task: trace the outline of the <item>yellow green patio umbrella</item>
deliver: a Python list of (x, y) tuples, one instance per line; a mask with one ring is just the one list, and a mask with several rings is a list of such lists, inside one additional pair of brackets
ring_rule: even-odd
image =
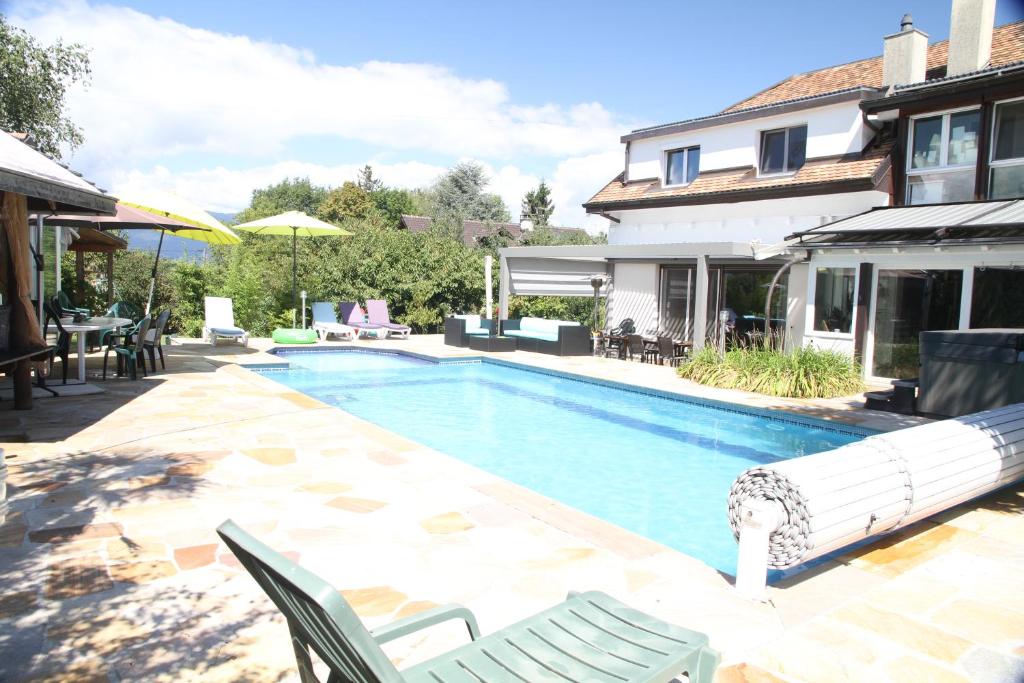
[[(171, 193), (159, 191), (149, 191), (118, 200), (120, 205), (140, 210), (146, 214), (133, 213), (124, 227), (149, 227), (160, 230), (160, 236), (152, 273), (146, 312), (149, 313), (154, 295), (158, 264), (165, 232), (170, 229), (178, 236), (211, 244), (226, 245), (238, 244), (241, 240), (236, 234), (209, 213), (187, 200)], [(145, 214), (155, 216), (152, 227), (145, 224), (149, 219)], [(191, 226), (196, 229), (187, 229), (186, 226)]]
[(252, 221), (234, 226), (236, 230), (240, 230), (262, 235), (292, 236), (293, 280), (293, 307), (298, 309), (297, 292), (297, 237), (347, 236), (353, 233), (298, 211), (289, 211), (277, 215)]

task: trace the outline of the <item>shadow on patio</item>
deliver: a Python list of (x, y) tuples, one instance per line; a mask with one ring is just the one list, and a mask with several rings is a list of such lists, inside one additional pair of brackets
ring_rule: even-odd
[(195, 509), (194, 497), (215, 492), (218, 486), (200, 476), (228, 452), (173, 453), (149, 449), (113, 449), (105, 453), (76, 452), (24, 461), (17, 455), (8, 459), (11, 513), (0, 530), (0, 619), (5, 623), (0, 632), (0, 680), (54, 680), (103, 679), (110, 673), (119, 679), (175, 680), (190, 676), (210, 680), (278, 680), (284, 673), (253, 660), (253, 632), (273, 629), (279, 637), (285, 633), (266, 603), (237, 597), (251, 579), (228, 568), (232, 557), (221, 557), (213, 527), (196, 531), (184, 511)]

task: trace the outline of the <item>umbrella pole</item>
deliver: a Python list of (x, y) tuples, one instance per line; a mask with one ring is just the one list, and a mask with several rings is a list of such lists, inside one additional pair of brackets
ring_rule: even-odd
[(158, 243), (158, 247), (152, 270), (148, 299), (145, 311), (145, 315), (149, 315), (154, 296), (159, 261), (162, 248), (162, 244), (164, 237), (165, 229), (162, 229)]
[[(298, 308), (297, 293), (297, 229), (293, 227), (293, 247), (292, 251), (293, 261), (293, 310)], [(294, 312), (293, 314), (293, 327), (294, 325)]]

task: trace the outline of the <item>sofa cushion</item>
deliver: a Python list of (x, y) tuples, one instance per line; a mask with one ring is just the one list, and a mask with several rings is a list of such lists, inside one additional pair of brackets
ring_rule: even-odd
[(481, 316), (478, 314), (459, 314), (453, 316), (454, 318), (461, 319), (466, 321), (465, 326), (467, 330), (472, 329), (477, 329), (481, 328)]
[(490, 334), (489, 330), (485, 328), (472, 328), (466, 327), (465, 334), (469, 335), (478, 336), (483, 335), (485, 336)]
[(558, 336), (557, 332), (553, 333), (529, 330), (508, 330), (504, 331), (505, 336), (519, 337), (549, 341), (558, 341)]
[(520, 320), (520, 330), (535, 332), (551, 335), (552, 333), (557, 339), (558, 328), (562, 326), (575, 326), (579, 324), (571, 321), (552, 320), (530, 317), (525, 317)]

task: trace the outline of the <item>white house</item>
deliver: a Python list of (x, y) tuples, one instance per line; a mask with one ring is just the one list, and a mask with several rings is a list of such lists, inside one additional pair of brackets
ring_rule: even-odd
[[(886, 371), (872, 367), (868, 335), (878, 338), (884, 326), (871, 323), (873, 313), (887, 305), (886, 294), (875, 309), (876, 292), (890, 285), (887, 256), (869, 271), (863, 245), (840, 253), (838, 246), (808, 249), (807, 242), (832, 239), (811, 231), (877, 207), (1023, 196), (1015, 169), (1016, 139), (1024, 140), (1024, 125), (1011, 101), (1024, 95), (1024, 22), (993, 28), (995, 0), (953, 0), (951, 40), (928, 45), (928, 38), (905, 16), (899, 31), (883, 39), (884, 55), (792, 76), (714, 115), (629, 132), (624, 137), (624, 170), (583, 206), (611, 220), (607, 246), (511, 248), (502, 251), (502, 302), (511, 294), (592, 294), (589, 274), (606, 273), (612, 281), (605, 291), (611, 325), (631, 317), (641, 332), (660, 331), (691, 338), (697, 347), (715, 332), (722, 311), (729, 328), (741, 333), (764, 328), (767, 286), (779, 275), (769, 323), (792, 343), (826, 344), (863, 354), (872, 375)], [(1007, 137), (1006, 157), (991, 144), (995, 126)], [(822, 319), (825, 291), (842, 305)], [(979, 179), (988, 175), (990, 159), (994, 181), (966, 183), (968, 165)], [(893, 261), (901, 268), (930, 267), (911, 258)], [(818, 269), (841, 265), (845, 269), (819, 277)]]

